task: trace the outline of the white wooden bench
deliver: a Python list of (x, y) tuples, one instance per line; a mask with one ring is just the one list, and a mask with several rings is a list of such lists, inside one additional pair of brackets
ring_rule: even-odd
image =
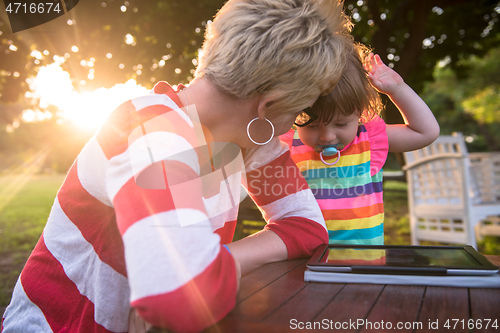
[[(471, 165), (471, 169), (472, 185), (477, 186), (476, 191), (477, 194), (480, 199), (478, 203), (487, 203), (490, 205), (500, 205), (500, 152), (486, 153), (470, 153), (469, 158)], [(476, 237), (480, 239), (485, 235), (489, 235), (500, 236), (500, 215), (492, 215), (481, 221), (475, 226)]]
[(456, 244), (467, 244), (477, 247), (476, 238), (485, 235), (500, 235), (500, 153), (477, 153), (469, 154), (462, 135), (458, 133), (451, 136), (440, 136), (433, 144), (418, 150), (404, 153), (406, 165), (402, 168), (407, 174), (409, 210), (412, 244), (419, 244), (422, 240)]

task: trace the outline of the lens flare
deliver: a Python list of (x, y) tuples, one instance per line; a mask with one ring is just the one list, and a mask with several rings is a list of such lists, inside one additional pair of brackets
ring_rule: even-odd
[(132, 98), (139, 96), (148, 94), (148, 89), (142, 86), (137, 84), (135, 80), (130, 80), (123, 84), (117, 84), (110, 88), (100, 88), (93, 91), (80, 93), (75, 90), (69, 73), (63, 70), (59, 62), (55, 62), (47, 66), (41, 67), (36, 77), (28, 81), (31, 91), (33, 100), (37, 100), (39, 106), (46, 105), (51, 105), (55, 106), (60, 110), (59, 117), (66, 120), (72, 121), (80, 127), (87, 130), (97, 129), (114, 109), (122, 103)]

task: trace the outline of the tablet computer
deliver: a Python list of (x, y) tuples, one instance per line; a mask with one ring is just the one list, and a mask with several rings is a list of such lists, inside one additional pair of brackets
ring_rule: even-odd
[(386, 245), (375, 246), (367, 245), (338, 245), (326, 244), (320, 246), (308, 262), (307, 266), (310, 270), (339, 272), (348, 273), (379, 274), (436, 275), (490, 275), (498, 273), (499, 268), (490, 263), (486, 258), (470, 246), (408, 246)]

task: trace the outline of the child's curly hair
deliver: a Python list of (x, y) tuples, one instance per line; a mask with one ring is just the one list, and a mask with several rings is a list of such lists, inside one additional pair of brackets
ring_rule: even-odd
[(318, 118), (315, 122), (317, 123), (322, 122), (326, 124), (330, 123), (335, 115), (339, 112), (344, 115), (348, 116), (355, 112), (361, 112), (360, 121), (365, 123), (371, 120), (382, 111), (384, 107), (378, 92), (371, 84), (368, 78), (368, 74), (363, 66), (364, 62), (371, 49), (360, 43), (354, 43), (351, 51), (347, 55), (347, 59), (344, 71), (340, 80), (332, 92), (319, 98), (312, 107)]

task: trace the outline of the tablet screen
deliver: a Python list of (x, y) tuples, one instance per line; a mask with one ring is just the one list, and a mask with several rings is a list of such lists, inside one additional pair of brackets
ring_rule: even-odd
[(481, 264), (471, 255), (465, 250), (461, 248), (444, 249), (406, 248), (393, 248), (381, 249), (359, 248), (328, 248), (320, 262), (326, 263), (330, 265), (338, 265), (343, 266), (360, 265), (364, 266), (368, 265), (403, 266), (412, 266), (416, 267), (431, 266), (474, 268), (481, 267)]

